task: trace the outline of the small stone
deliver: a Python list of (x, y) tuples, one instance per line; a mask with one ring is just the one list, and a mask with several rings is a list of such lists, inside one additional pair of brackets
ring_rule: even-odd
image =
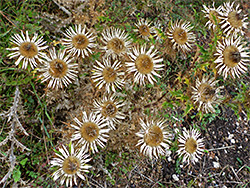
[(174, 180), (175, 181), (179, 181), (179, 179), (176, 174), (173, 174), (172, 176)]
[(231, 139), (231, 141), (230, 139), (231, 143), (235, 144), (235, 139)]
[(234, 135), (233, 134), (229, 134), (228, 139), (228, 140), (232, 139)]
[(214, 169), (215, 168), (219, 168), (220, 166), (219, 162), (213, 162)]
[(169, 156), (167, 160), (170, 162), (172, 161), (172, 158)]

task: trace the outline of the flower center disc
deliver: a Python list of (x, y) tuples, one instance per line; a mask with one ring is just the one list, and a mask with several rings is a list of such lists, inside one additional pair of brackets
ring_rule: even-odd
[(76, 49), (84, 49), (88, 46), (89, 42), (88, 38), (84, 35), (83, 34), (79, 34), (75, 36), (72, 38), (72, 43)]
[(86, 141), (91, 142), (98, 138), (99, 134), (99, 128), (95, 123), (89, 122), (85, 122), (87, 123), (84, 123), (80, 129), (80, 131), (82, 138), (84, 138)]
[(139, 27), (139, 31), (142, 36), (146, 36), (150, 35), (150, 30), (148, 26), (146, 25), (142, 25)]
[(112, 49), (115, 53), (119, 54), (120, 53), (124, 50), (125, 46), (125, 45), (124, 41), (118, 38), (114, 38), (112, 39), (109, 41), (108, 41), (107, 45), (108, 49)]
[(73, 156), (69, 156), (68, 158), (64, 160), (62, 168), (65, 173), (70, 175), (77, 174), (75, 173), (79, 170), (80, 166), (80, 162), (78, 158), (77, 160), (77, 158)]
[(138, 71), (143, 74), (147, 74), (151, 72), (153, 69), (153, 65), (154, 65), (152, 60), (149, 56), (144, 54), (140, 54), (137, 58), (135, 62), (135, 65)]
[(228, 16), (228, 21), (232, 27), (237, 28), (243, 27), (242, 26), (242, 16), (235, 11), (231, 12), (230, 12)]
[(31, 58), (38, 54), (38, 49), (36, 45), (32, 42), (24, 42), (20, 45), (19, 50), (20, 54), (27, 58)]
[(177, 29), (176, 27), (173, 33), (173, 37), (176, 42), (180, 45), (182, 45), (186, 43), (188, 39), (187, 36), (187, 32), (183, 29), (177, 27)]
[(214, 24), (216, 24), (217, 21), (217, 24), (220, 23), (220, 19), (218, 17), (219, 15), (217, 11), (213, 10), (212, 9), (209, 13), (209, 20)]
[(211, 100), (212, 100), (213, 96), (214, 98), (215, 93), (215, 89), (210, 86), (209, 84), (205, 83), (204, 83), (200, 85), (200, 90), (199, 88), (201, 95), (201, 101), (206, 103), (207, 102)]
[(159, 126), (154, 126), (150, 128), (149, 128), (148, 132), (145, 134), (144, 139), (145, 143), (150, 146), (153, 147), (159, 146), (160, 144), (163, 140), (163, 134), (161, 128), (157, 127)]
[(241, 55), (238, 49), (236, 48), (238, 47), (233, 46), (229, 46), (227, 47), (226, 47), (223, 53), (224, 57), (224, 65), (225, 63), (228, 67), (232, 68), (236, 66), (241, 60)]
[(197, 149), (197, 144), (196, 140), (192, 139), (194, 138), (190, 138), (186, 141), (185, 145), (185, 149), (188, 153), (193, 154)]
[(68, 68), (66, 63), (63, 60), (57, 59), (53, 60), (50, 63), (50, 67), (49, 72), (53, 77), (57, 78), (61, 78), (65, 76), (67, 72)]
[(104, 103), (102, 109), (102, 111), (101, 112), (104, 117), (113, 117), (111, 118), (115, 117), (117, 111), (117, 107), (116, 106), (113, 102), (109, 101), (108, 101)]
[(117, 75), (116, 71), (112, 68), (110, 67), (106, 67), (103, 71), (103, 76), (104, 80), (108, 83), (111, 83), (115, 81), (117, 76)]

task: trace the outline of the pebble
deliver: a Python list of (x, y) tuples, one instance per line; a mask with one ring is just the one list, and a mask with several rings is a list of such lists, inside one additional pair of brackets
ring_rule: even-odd
[(172, 161), (172, 158), (169, 156), (167, 160), (170, 162)]
[(175, 181), (179, 181), (179, 179), (176, 174), (173, 174), (172, 176), (174, 180)]
[(231, 143), (235, 144), (235, 139), (231, 139), (231, 141), (230, 139)]
[(228, 140), (232, 139), (234, 135), (229, 133)]
[(214, 169), (215, 168), (219, 168), (220, 167), (220, 163), (218, 162), (213, 162)]

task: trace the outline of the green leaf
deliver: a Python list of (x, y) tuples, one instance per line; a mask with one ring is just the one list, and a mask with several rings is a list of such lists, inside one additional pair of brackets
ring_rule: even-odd
[(207, 153), (209, 153), (207, 149), (206, 151), (204, 148), (204, 152)]
[(14, 169), (13, 172), (12, 176), (13, 176), (14, 181), (17, 182), (20, 180), (21, 174), (20, 170), (18, 169)]
[(250, 172), (250, 167), (249, 166), (244, 166), (249, 170)]
[(29, 158), (24, 158), (26, 159), (23, 159), (20, 163), (23, 167), (26, 163), (28, 159)]
[(241, 159), (237, 157), (236, 160), (237, 158), (237, 160), (240, 164), (241, 166), (243, 163)]

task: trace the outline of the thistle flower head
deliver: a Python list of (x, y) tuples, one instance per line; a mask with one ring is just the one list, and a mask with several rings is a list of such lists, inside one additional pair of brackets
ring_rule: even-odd
[(130, 50), (132, 42), (128, 35), (125, 32), (118, 28), (115, 28), (111, 27), (113, 28), (108, 28), (103, 31), (102, 34), (102, 41), (104, 44), (104, 46), (100, 48), (105, 52), (105, 57), (109, 57), (110, 56), (114, 59), (118, 57), (122, 56), (128, 52)]
[(94, 65), (93, 75), (91, 77), (96, 84), (96, 85), (99, 89), (103, 87), (105, 87), (106, 90), (109, 94), (111, 91), (116, 92), (116, 87), (121, 90), (123, 85), (124, 85), (124, 78), (123, 80), (124, 73), (120, 69), (122, 66), (120, 61), (116, 60), (113, 62), (112, 63), (110, 58), (106, 58), (108, 59), (103, 59), (103, 63), (96, 61), (98, 66)]
[(145, 122), (141, 119), (140, 120), (140, 124), (142, 128), (136, 135), (140, 137), (140, 139), (138, 142), (137, 146), (140, 145), (140, 152), (148, 156), (152, 159), (153, 157), (157, 158), (162, 155), (166, 154), (167, 149), (169, 149), (169, 144), (168, 146), (170, 136), (169, 132), (166, 129), (165, 121), (161, 120), (156, 121), (147, 119)]
[(189, 31), (194, 27), (191, 27), (190, 23), (189, 23), (185, 21), (176, 21), (176, 23), (172, 25), (167, 34), (169, 39), (170, 39), (173, 44), (173, 48), (180, 50), (181, 50), (184, 52), (189, 51), (191, 50), (191, 46), (195, 41), (195, 35), (191, 32)]
[(224, 31), (225, 32), (227, 37), (232, 33), (235, 35), (235, 34), (240, 33), (243, 35), (244, 35), (244, 33), (243, 29), (247, 29), (248, 22), (246, 21), (247, 19), (247, 15), (242, 15), (242, 9), (239, 8), (240, 4), (237, 5), (235, 9), (234, 6), (234, 2), (230, 3), (231, 2), (226, 2), (222, 8), (223, 16), (222, 14), (221, 21), (222, 26), (221, 27)]
[(147, 19), (140, 19), (137, 24), (135, 24), (137, 28), (133, 30), (136, 32), (139, 32), (139, 35), (144, 39), (149, 39), (150, 35), (154, 32), (154, 28), (152, 27), (151, 26), (152, 22), (151, 22)]
[(247, 72), (247, 62), (249, 62), (249, 57), (250, 52), (246, 51), (250, 49), (246, 47), (242, 47), (245, 45), (244, 44), (241, 40), (241, 36), (236, 38), (232, 36), (227, 39), (224, 39), (222, 43), (218, 42), (217, 51), (218, 52), (214, 55), (219, 57), (215, 60), (217, 64), (216, 68), (218, 68), (218, 73), (223, 75), (225, 80), (229, 74), (230, 75), (234, 78), (236, 77), (240, 77), (240, 75), (246, 72)]
[(49, 80), (49, 82), (48, 87), (55, 88), (62, 88), (63, 84), (67, 87), (77, 76), (78, 71), (76, 70), (78, 65), (76, 63), (72, 63), (72, 58), (70, 59), (69, 55), (65, 56), (65, 50), (61, 51), (61, 49), (57, 54), (55, 48), (51, 49), (50, 49), (49, 53), (50, 57), (47, 57), (47, 61), (45, 63), (39, 70), (42, 74), (41, 73), (40, 78), (42, 78), (42, 82)]
[(102, 100), (95, 100), (94, 102), (95, 110), (98, 115), (100, 114), (103, 118), (107, 120), (109, 128), (114, 130), (116, 125), (120, 123), (120, 120), (125, 119), (125, 115), (121, 112), (120, 113), (120, 108), (125, 105), (124, 104), (123, 101), (118, 101), (115, 94), (112, 95), (104, 96)]
[(214, 82), (214, 78), (209, 79), (209, 77), (207, 76), (203, 76), (202, 80), (197, 79), (195, 87), (193, 87), (192, 98), (193, 99), (195, 104), (197, 103), (198, 105), (198, 111), (201, 110), (206, 113), (210, 112), (215, 113), (214, 105), (219, 104), (220, 104), (222, 97), (222, 95), (220, 95), (221, 90), (223, 87), (224, 86), (218, 87), (216, 87), (216, 83), (217, 84), (219, 80), (215, 81)]
[(183, 135), (180, 134), (178, 138), (179, 144), (179, 148), (177, 152), (177, 153), (179, 156), (183, 156), (183, 163), (188, 162), (188, 164), (192, 163), (195, 164), (201, 158), (200, 156), (203, 152), (203, 148), (202, 150), (203, 146), (204, 148), (203, 139), (198, 137), (200, 137), (200, 135), (199, 131), (195, 129), (190, 129), (192, 130), (188, 131), (185, 129), (184, 128)]
[(133, 48), (133, 52), (129, 53), (130, 59), (131, 57), (132, 62), (126, 62), (126, 64), (128, 68), (128, 72), (134, 73), (134, 82), (138, 83), (141, 85), (145, 85), (145, 80), (147, 79), (151, 84), (155, 84), (153, 83), (157, 81), (156, 80), (153, 76), (161, 77), (156, 71), (164, 70), (163, 69), (164, 64), (157, 64), (163, 61), (164, 60), (157, 55), (157, 50), (153, 51), (154, 47), (152, 45), (148, 51), (146, 51), (146, 45), (145, 45), (140, 48), (139, 47), (135, 47)]
[(96, 47), (95, 40), (96, 37), (94, 35), (91, 31), (87, 31), (87, 30), (86, 26), (76, 25), (74, 30), (73, 27), (68, 28), (64, 34), (66, 38), (64, 39), (62, 39), (62, 44), (66, 46), (66, 50), (71, 54), (74, 56), (76, 55), (78, 57), (82, 56), (82, 58), (89, 56), (90, 53), (91, 55), (93, 48), (95, 48)]
[(209, 29), (213, 28), (214, 29), (216, 28), (216, 24), (219, 24), (221, 21), (220, 16), (222, 15), (221, 10), (222, 10), (222, 6), (220, 6), (217, 8), (215, 8), (214, 3), (214, 1), (212, 7), (208, 7), (205, 5), (203, 5), (204, 10), (201, 11), (206, 14), (205, 17), (207, 17), (209, 19), (206, 24), (207, 27), (207, 24)]
[(97, 145), (98, 145), (102, 148), (104, 148), (107, 141), (109, 129), (106, 127), (108, 126), (106, 121), (100, 116), (102, 115), (97, 115), (94, 113), (90, 113), (89, 117), (85, 111), (83, 113), (82, 121), (81, 121), (76, 118), (74, 118), (74, 120), (77, 125), (71, 125), (75, 130), (75, 132), (72, 137), (72, 141), (78, 141), (78, 145), (79, 143), (85, 152), (86, 151), (90, 149), (93, 153), (98, 152)]
[(87, 163), (92, 159), (87, 158), (90, 156), (85, 153), (83, 149), (80, 149), (75, 151), (74, 146), (72, 143), (71, 146), (68, 151), (64, 145), (61, 146), (63, 147), (59, 149), (60, 154), (56, 153), (55, 152), (56, 158), (52, 159), (51, 162), (52, 166), (51, 167), (59, 166), (60, 168), (52, 174), (52, 176), (55, 182), (59, 177), (60, 179), (60, 184), (64, 186), (64, 182), (66, 182), (66, 187), (70, 186), (72, 187), (74, 180), (74, 184), (77, 185), (77, 180), (76, 182), (77, 177), (82, 178), (80, 179), (85, 180), (83, 173), (89, 172), (88, 168), (91, 168), (91, 166), (86, 164)]
[(28, 65), (29, 63), (31, 67), (33, 70), (36, 66), (37, 68), (38, 63), (43, 63), (45, 58), (46, 58), (46, 54), (42, 52), (40, 52), (48, 47), (43, 45), (47, 42), (43, 41), (42, 37), (38, 38), (38, 33), (34, 34), (33, 38), (30, 40), (28, 33), (28, 31), (26, 31), (26, 37), (22, 31), (21, 34), (22, 35), (16, 34), (13, 35), (11, 41), (12, 42), (17, 45), (17, 47), (11, 48), (7, 48), (7, 50), (16, 51), (14, 52), (13, 52), (8, 55), (11, 59), (14, 58), (18, 57), (17, 61), (15, 63), (16, 66), (20, 64), (22, 61), (22, 68), (25, 69), (29, 66)]

